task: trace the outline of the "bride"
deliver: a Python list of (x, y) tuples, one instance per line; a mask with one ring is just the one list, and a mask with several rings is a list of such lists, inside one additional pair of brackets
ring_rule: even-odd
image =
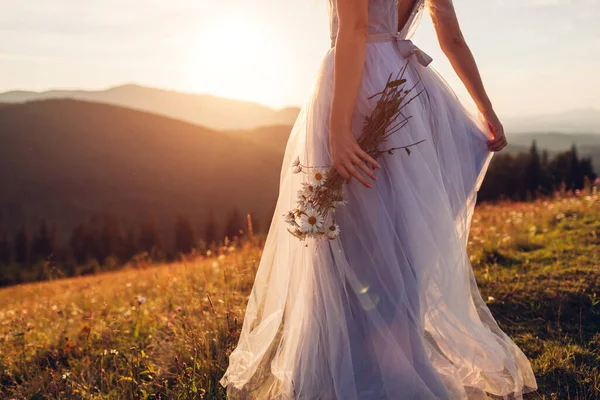
[[(507, 146), (503, 129), (486, 94), (474, 60), (462, 36), (451, 0), (329, 0), (332, 47), (325, 57), (310, 96), (293, 127), (285, 152), (278, 201), (249, 301), (239, 343), (230, 356), (230, 365), (221, 381), (231, 398), (248, 399), (372, 400), (387, 399), (521, 399), (523, 394), (537, 389), (535, 378), (524, 354), (498, 326), (479, 293), (466, 250), (466, 246), (476, 195), (493, 152)], [(338, 209), (336, 218), (341, 232), (334, 240), (316, 239), (299, 240), (288, 232), (283, 214), (295, 207), (298, 192), (311, 176), (293, 173), (291, 166), (298, 157), (303, 165), (333, 165), (346, 182), (343, 195), (348, 204)], [(399, 147), (418, 142), (409, 156), (402, 152), (374, 160), (356, 144), (366, 117), (370, 115), (390, 74), (395, 74), (406, 65), (407, 86), (417, 85), (425, 91), (402, 111), (410, 118), (407, 125), (388, 139), (385, 147)], [(431, 59), (409, 40), (425, 7), (430, 11), (442, 49), (479, 108), (481, 118), (471, 116), (429, 64)]]

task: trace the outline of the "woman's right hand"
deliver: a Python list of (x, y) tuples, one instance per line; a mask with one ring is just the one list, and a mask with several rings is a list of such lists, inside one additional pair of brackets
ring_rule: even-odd
[(346, 183), (350, 183), (353, 177), (368, 188), (372, 187), (365, 175), (374, 180), (378, 179), (373, 170), (369, 168), (369, 164), (373, 169), (381, 167), (376, 160), (360, 148), (350, 129), (342, 129), (340, 130), (331, 130), (329, 139), (330, 141), (330, 150), (332, 155), (334, 167)]

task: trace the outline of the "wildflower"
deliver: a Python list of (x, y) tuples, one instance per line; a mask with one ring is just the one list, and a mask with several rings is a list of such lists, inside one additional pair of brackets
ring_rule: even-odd
[(301, 226), (302, 232), (307, 234), (311, 236), (317, 233), (322, 226), (323, 222), (323, 217), (315, 210), (310, 206), (304, 213), (301, 218)]
[(111, 355), (117, 355), (119, 354), (118, 350), (114, 349), (111, 349), (110, 352)]
[(308, 199), (309, 198), (312, 196), (315, 190), (315, 186), (306, 182), (303, 182), (302, 185), (303, 186), (302, 193), (304, 197)]
[(329, 239), (334, 239), (339, 236), (340, 232), (340, 230), (339, 225), (335, 224), (331, 224), (328, 228), (326, 234)]
[(290, 211), (282, 215), (285, 217), (285, 222), (289, 224), (292, 222), (295, 222), (295, 215), (293, 211)]
[(308, 201), (308, 199), (305, 195), (305, 194), (304, 190), (299, 190), (297, 194), (297, 204), (300, 209), (304, 209), (307, 205)]
[(298, 155), (297, 158), (293, 161), (292, 165), (293, 167), (297, 167), (300, 166), (300, 159)]
[(146, 298), (140, 295), (138, 295), (136, 299), (137, 299), (138, 304), (142, 304), (146, 302)]
[(292, 165), (293, 173), (296, 174), (297, 174), (303, 171), (299, 156), (293, 161)]
[(72, 374), (69, 372), (64, 372), (66, 373), (62, 374), (62, 379), (65, 380)]
[(322, 186), (325, 182), (326, 180), (326, 172), (323, 172), (325, 171), (319, 169), (315, 169), (313, 172), (312, 176), (313, 180), (312, 184), (314, 187), (318, 187)]
[(347, 204), (347, 201), (346, 201), (342, 199), (338, 199), (340, 200), (335, 200), (333, 203), (333, 207), (336, 208), (340, 206), (343, 206)]
[(491, 296), (488, 296), (488, 302), (492, 302), (495, 301), (495, 298)]

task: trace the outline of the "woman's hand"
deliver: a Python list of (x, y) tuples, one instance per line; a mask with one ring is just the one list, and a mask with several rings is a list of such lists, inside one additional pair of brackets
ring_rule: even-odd
[(484, 117), (487, 123), (490, 130), (494, 137), (487, 142), (488, 149), (493, 152), (497, 152), (503, 149), (507, 144), (507, 140), (504, 131), (504, 129), (495, 112), (491, 111), (491, 112), (484, 113)]
[(377, 178), (373, 170), (369, 168), (369, 164), (373, 168), (380, 168), (380, 165), (372, 157), (362, 150), (349, 129), (330, 132), (330, 150), (332, 155), (334, 167), (347, 184), (351, 182), (353, 176), (366, 187), (371, 188), (372, 186), (364, 175), (376, 180)]

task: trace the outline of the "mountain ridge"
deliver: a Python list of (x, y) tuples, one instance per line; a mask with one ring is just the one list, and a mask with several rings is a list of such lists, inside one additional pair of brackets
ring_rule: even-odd
[[(293, 125), (300, 111), (300, 107), (290, 106), (276, 109), (254, 102), (224, 98), (210, 94), (199, 94), (168, 89), (145, 86), (133, 83), (128, 83), (99, 90), (65, 89), (54, 89), (43, 91), (16, 90), (0, 93), (0, 103), (7, 102), (11, 103), (56, 98), (69, 98), (113, 104), (139, 110), (148, 111), (218, 130), (245, 130), (270, 125)], [(567, 110), (562, 112), (554, 113), (507, 117), (502, 119), (507, 132), (516, 134), (555, 131), (560, 133), (585, 132), (600, 134), (600, 110), (590, 107)]]
[(0, 93), (0, 103), (20, 103), (39, 100), (58, 99), (66, 98), (110, 104), (163, 115), (176, 119), (218, 130), (251, 129), (261, 126), (274, 124), (289, 125), (293, 124), (299, 112), (299, 108), (287, 107), (276, 110), (260, 104), (247, 101), (223, 98), (209, 94), (198, 94), (181, 92), (173, 90), (149, 87), (135, 84), (127, 84), (100, 90), (67, 90), (55, 89), (38, 92), (34, 91), (18, 90)]

